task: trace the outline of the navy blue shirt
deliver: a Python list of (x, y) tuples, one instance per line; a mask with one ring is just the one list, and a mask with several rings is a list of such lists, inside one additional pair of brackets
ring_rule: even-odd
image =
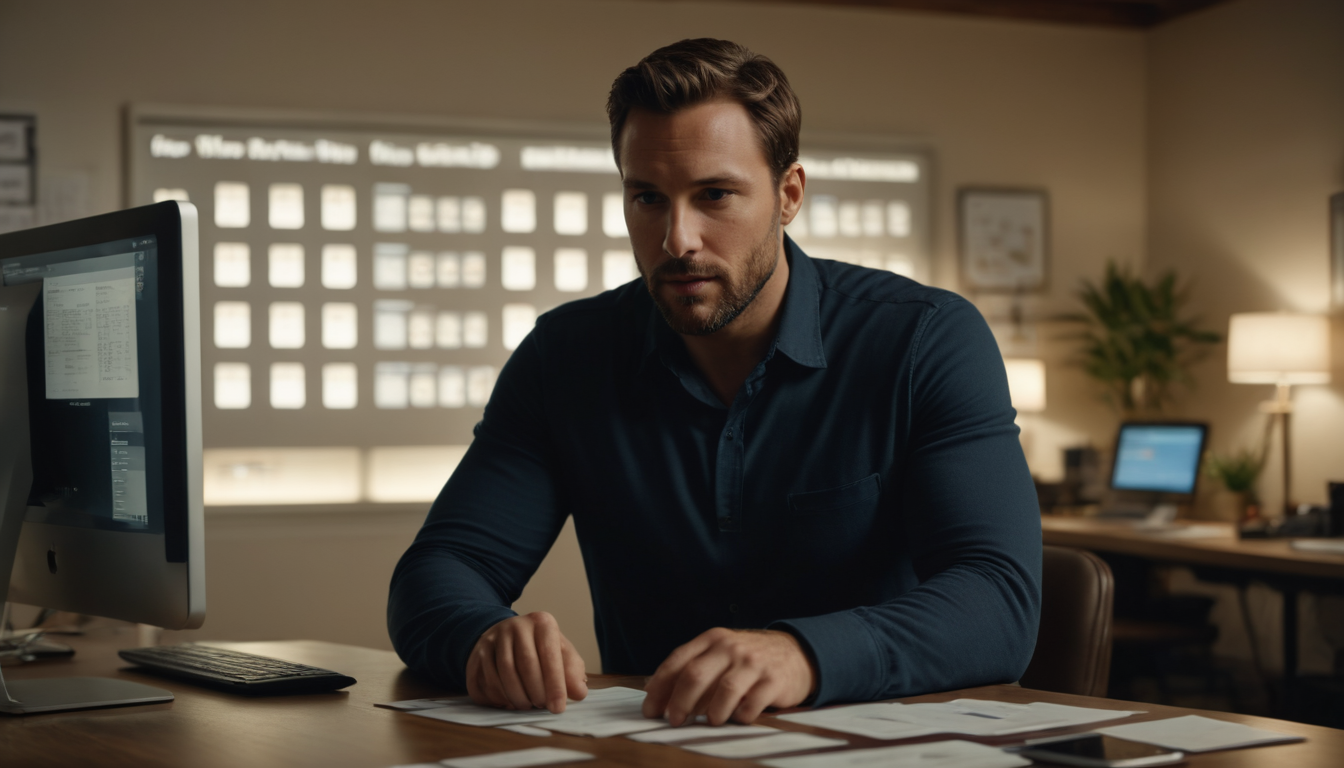
[(1041, 536), (1034, 488), (1021, 450), (1000, 353), (978, 310), (958, 296), (893, 274), (810, 258), (786, 238), (790, 272), (777, 339), (727, 408), (718, 399), (639, 281), (544, 314), (502, 371), (471, 446), (393, 574), (388, 617), (393, 644), (409, 667), (462, 690), (468, 654), (483, 631), (505, 618), (569, 516), (573, 516), (586, 568), (605, 673), (651, 674), (673, 649), (711, 627), (780, 629), (796, 635), (817, 666), (816, 703), (881, 699), (1018, 679), (1034, 649), (1040, 598)]

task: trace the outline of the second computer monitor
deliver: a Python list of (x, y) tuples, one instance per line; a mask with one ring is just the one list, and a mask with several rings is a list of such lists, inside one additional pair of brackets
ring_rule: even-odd
[(1111, 482), (1113, 491), (1187, 495), (1195, 493), (1208, 425), (1200, 423), (1150, 423), (1128, 422), (1121, 425), (1117, 439)]

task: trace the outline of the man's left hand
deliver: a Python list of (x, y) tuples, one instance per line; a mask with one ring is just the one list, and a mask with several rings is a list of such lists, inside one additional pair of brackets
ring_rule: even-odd
[(741, 723), (752, 723), (766, 707), (784, 708), (796, 706), (808, 698), (815, 688), (816, 673), (811, 661), (794, 636), (786, 632), (767, 630), (733, 630), (714, 627), (672, 652), (647, 683), (643, 712), (646, 717), (665, 716), (671, 725), (678, 726), (703, 713), (712, 725), (721, 725), (731, 719)]

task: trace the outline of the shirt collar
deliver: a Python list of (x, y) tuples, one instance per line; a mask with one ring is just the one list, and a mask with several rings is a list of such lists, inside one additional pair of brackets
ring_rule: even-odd
[[(810, 259), (786, 233), (784, 240), (785, 255), (790, 269), (789, 281), (781, 308), (781, 320), (775, 343), (767, 356), (777, 350), (802, 366), (813, 368), (826, 368), (820, 321), (820, 288), (818, 276)], [(680, 337), (669, 327), (647, 292), (640, 285), (642, 302), (646, 307), (642, 348), (639, 357), (641, 370), (650, 365), (656, 351), (684, 352)]]
[(820, 318), (820, 286), (815, 267), (810, 259), (786, 234), (784, 242), (785, 254), (790, 267), (789, 282), (781, 309), (782, 313), (780, 326), (775, 345), (777, 349), (800, 365), (813, 368), (827, 368), (822, 338)]

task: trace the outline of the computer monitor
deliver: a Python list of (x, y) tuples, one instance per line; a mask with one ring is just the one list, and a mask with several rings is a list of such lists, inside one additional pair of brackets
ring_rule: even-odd
[[(198, 234), (196, 209), (191, 204), (173, 201), (0, 236), (0, 503), (0, 593), (11, 601), (177, 629), (200, 627), (205, 609), (201, 443)], [(117, 686), (132, 686), (172, 696), (160, 689), (120, 681), (92, 679), (89, 685), (41, 686), (31, 680), (0, 687), (0, 711), (46, 711), (156, 700), (142, 690), (118, 697)]]
[(1121, 425), (1117, 438), (1111, 482), (1112, 489), (1124, 492), (1189, 495), (1194, 493), (1199, 475), (1199, 468), (1207, 433), (1207, 425), (1199, 423), (1150, 423), (1128, 422)]

